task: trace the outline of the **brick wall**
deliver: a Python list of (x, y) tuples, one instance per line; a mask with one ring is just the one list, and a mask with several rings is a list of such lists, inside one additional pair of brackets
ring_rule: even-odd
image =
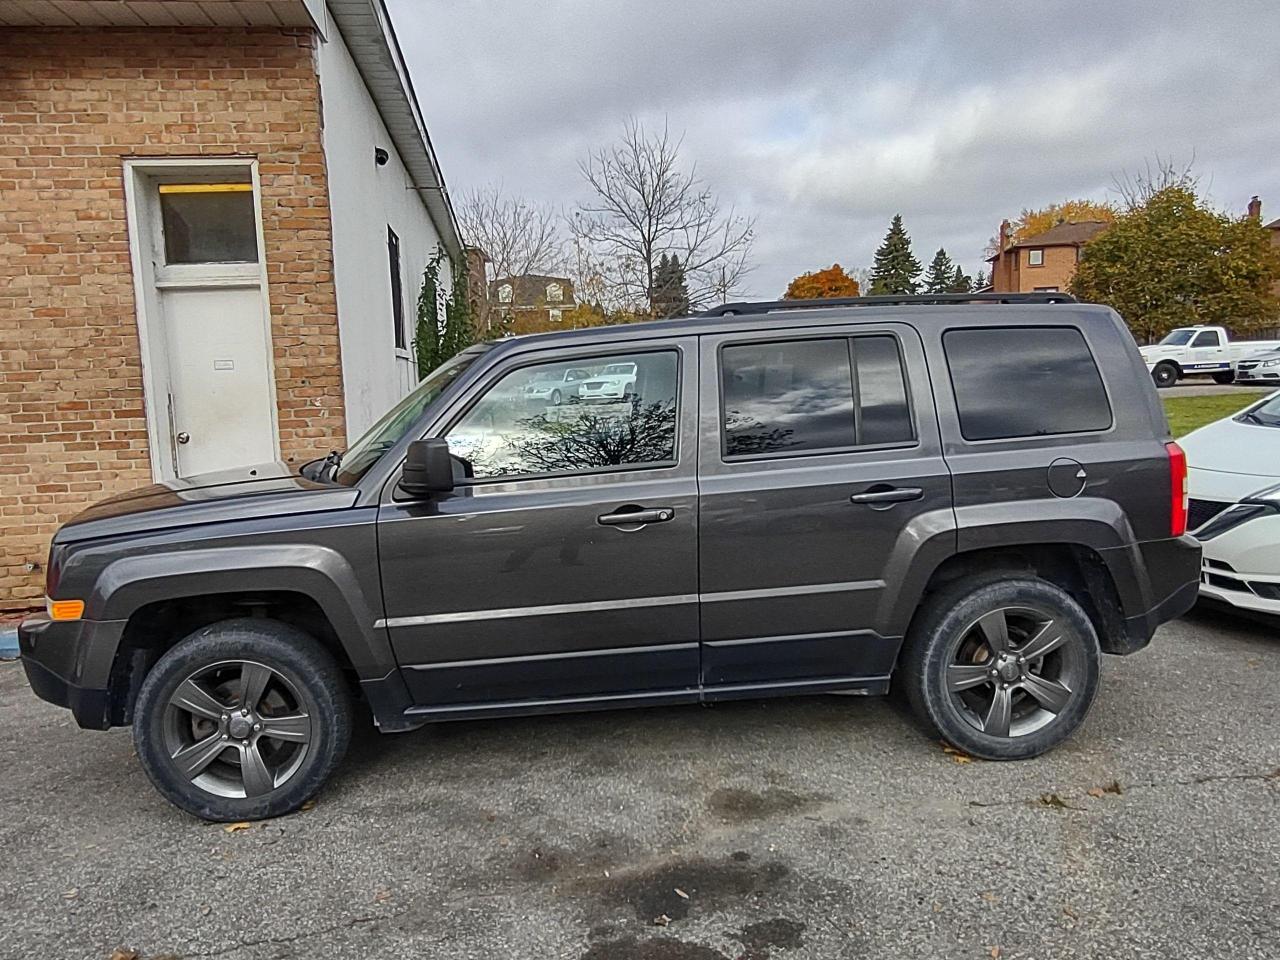
[[(1006, 250), (992, 264), (993, 292), (1032, 292), (1039, 287), (1055, 287), (1066, 293), (1077, 266), (1076, 246), (1049, 246), (1041, 248), (1028, 248), (1022, 247)], [(1043, 249), (1043, 265), (1035, 266), (1030, 264), (1030, 249)]]
[(343, 444), (344, 419), (327, 192), (312, 34), (306, 30), (256, 29), (8, 29), (0, 32), (0, 609), (28, 606), (42, 594), (43, 572), (26, 570), (27, 563), (44, 564), (49, 538), (60, 522), (95, 500), (150, 481), (137, 326), (126, 227), (122, 156), (249, 155), (258, 157), (282, 453), (295, 462)]

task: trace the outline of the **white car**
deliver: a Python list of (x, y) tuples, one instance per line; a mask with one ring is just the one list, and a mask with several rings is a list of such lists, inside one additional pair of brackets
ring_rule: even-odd
[(602, 371), (580, 385), (579, 398), (584, 401), (597, 400), (608, 400), (613, 401), (625, 399), (634, 391), (637, 375), (637, 364), (630, 362), (608, 364)]
[(524, 396), (526, 400), (548, 402), (557, 407), (567, 401), (578, 400), (580, 384), (591, 376), (586, 370), (570, 368), (562, 370), (557, 369), (540, 373), (524, 387)]
[(1280, 350), (1272, 350), (1237, 362), (1235, 366), (1235, 381), (1239, 383), (1267, 383), (1280, 386)]
[(1280, 615), (1280, 390), (1244, 409), (1239, 413), (1196, 430), (1179, 441), (1188, 458), (1189, 528), (1203, 544), (1200, 594), (1251, 611)]

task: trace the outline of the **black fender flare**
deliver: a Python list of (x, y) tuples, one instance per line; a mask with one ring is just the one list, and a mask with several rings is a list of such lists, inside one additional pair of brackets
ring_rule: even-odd
[(262, 591), (301, 593), (316, 602), (333, 627), (360, 679), (382, 678), (396, 666), (386, 631), (374, 626), (378, 616), (371, 607), (349, 562), (334, 549), (312, 544), (214, 547), (123, 557), (108, 564), (97, 579), (89, 605), (104, 620), (125, 621), (144, 605), (160, 601), (214, 594)]

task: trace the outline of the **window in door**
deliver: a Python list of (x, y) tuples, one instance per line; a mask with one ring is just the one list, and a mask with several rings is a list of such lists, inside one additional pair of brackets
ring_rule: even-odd
[(571, 359), (525, 366), (509, 372), (493, 385), (446, 434), (453, 454), (469, 462), (475, 480), (542, 476), (670, 466), (676, 462), (678, 360), (675, 351)]
[(723, 455), (727, 458), (793, 455), (844, 450), (861, 446), (913, 442), (914, 430), (899, 347), (896, 338), (884, 335), (744, 344), (724, 347), (721, 358)]
[(248, 182), (208, 182), (204, 183), (164, 183), (157, 185), (166, 264), (236, 263), (255, 263), (258, 257), (255, 201), (252, 184)]
[(1202, 331), (1196, 337), (1191, 345), (1194, 347), (1219, 347), (1221, 343), (1219, 331)]
[(396, 349), (402, 350), (406, 349), (407, 343), (404, 320), (404, 307), (401, 272), (400, 240), (394, 231), (389, 226), (387, 243), (390, 278), (392, 310), (392, 316), (394, 327), (394, 344)]

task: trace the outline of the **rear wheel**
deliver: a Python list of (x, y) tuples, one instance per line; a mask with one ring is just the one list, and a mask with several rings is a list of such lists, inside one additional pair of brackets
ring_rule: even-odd
[(1179, 372), (1177, 366), (1171, 363), (1164, 362), (1156, 365), (1152, 372), (1152, 376), (1156, 386), (1160, 388), (1170, 387), (1176, 384), (1179, 378)]
[(1225, 385), (1233, 383), (1236, 378), (1234, 371), (1223, 371), (1225, 372), (1213, 373), (1212, 378), (1215, 383)]
[(134, 741), (145, 772), (160, 792), (181, 809), (209, 821), (250, 820), (282, 815), (296, 809), (319, 790), (343, 757), (350, 737), (352, 709), (346, 683), (336, 662), (314, 639), (289, 625), (258, 619), (224, 621), (198, 630), (168, 651), (148, 674), (140, 691), (135, 713)]
[(1003, 579), (973, 578), (951, 585), (930, 598), (912, 626), (900, 668), (912, 709), (948, 741), (975, 756), (995, 760), (1031, 758), (1048, 751), (1071, 735), (1083, 723), (1099, 684), (1100, 654), (1096, 633), (1090, 620), (1073, 598), (1053, 584), (1034, 578)]
[(561, 405), (562, 401), (562, 395), (559, 389), (555, 389), (551, 395), (551, 403), (555, 406)]

